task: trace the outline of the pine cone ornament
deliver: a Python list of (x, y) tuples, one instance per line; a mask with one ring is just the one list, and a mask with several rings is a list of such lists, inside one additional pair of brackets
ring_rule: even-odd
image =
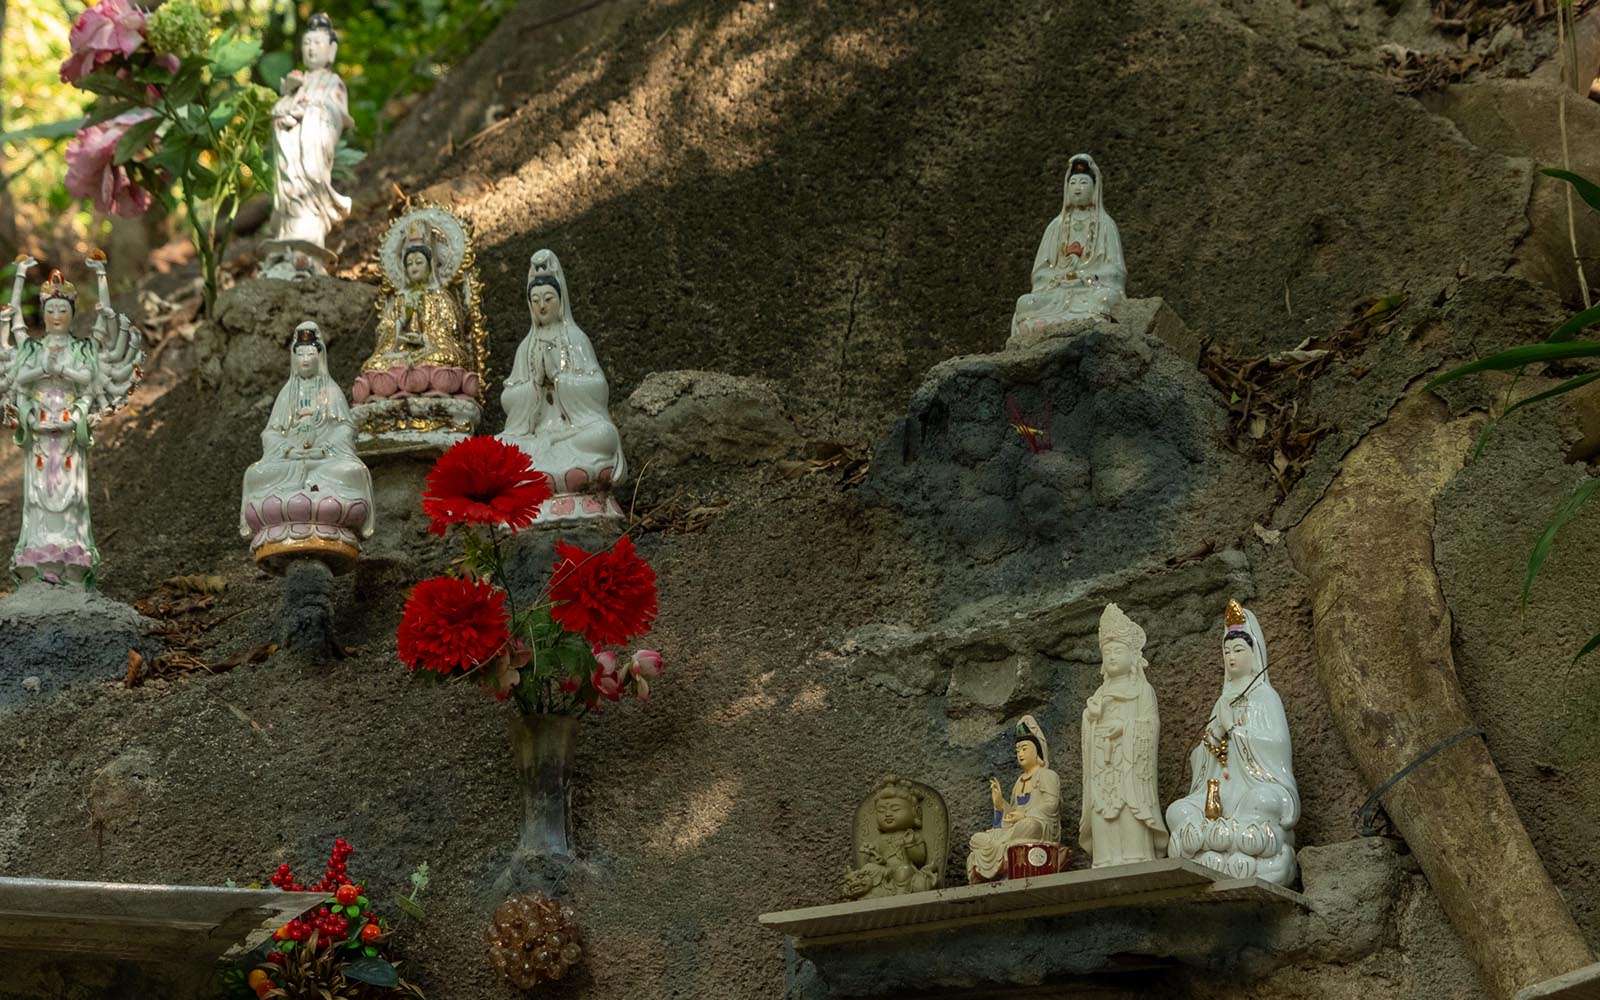
[(520, 989), (529, 990), (543, 983), (560, 980), (582, 959), (574, 911), (540, 893), (531, 892), (510, 897), (497, 908), (486, 936), (491, 963), (512, 983)]

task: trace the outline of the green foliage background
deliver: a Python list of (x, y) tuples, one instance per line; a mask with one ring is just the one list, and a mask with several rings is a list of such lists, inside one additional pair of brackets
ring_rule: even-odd
[[(253, 71), (257, 81), (272, 87), (298, 62), (298, 37), (303, 24), (316, 10), (330, 14), (339, 36), (338, 67), (348, 86), (355, 131), (345, 139), (353, 147), (369, 150), (387, 128), (398, 101), (430, 89), (458, 60), (470, 52), (518, 0), (201, 0), (215, 16), (218, 30), (235, 28), (243, 35), (262, 38), (263, 56)], [(87, 5), (81, 0), (7, 0), (0, 54), (0, 171), (23, 244), (69, 245), (89, 237), (103, 224), (64, 190), (65, 147), (73, 132), (72, 123), (84, 114), (90, 96), (59, 82), (58, 67), (67, 54), (67, 36), (71, 22)]]

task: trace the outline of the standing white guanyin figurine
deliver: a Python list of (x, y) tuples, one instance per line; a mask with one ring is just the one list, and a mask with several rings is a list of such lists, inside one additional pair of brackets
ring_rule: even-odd
[(1172, 834), (1169, 856), (1192, 859), (1237, 878), (1255, 877), (1288, 886), (1297, 876), (1293, 831), (1300, 814), (1300, 801), (1292, 767), (1291, 743), (1284, 707), (1267, 674), (1267, 652), (1263, 635), (1254, 613), (1230, 599), (1226, 612), (1222, 648), (1224, 676), (1222, 691), (1200, 742), (1190, 754), (1191, 783), (1189, 793), (1169, 806), (1165, 815)]
[(1012, 323), (1012, 336), (1033, 340), (1048, 335), (1063, 324), (1106, 316), (1125, 297), (1126, 271), (1119, 231), (1105, 209), (1102, 177), (1092, 157), (1082, 153), (1071, 158), (1065, 181), (1062, 211), (1048, 225), (1038, 249), (1032, 271), (1032, 290), (1018, 299)]
[(1155, 693), (1144, 674), (1148, 664), (1142, 655), (1146, 633), (1114, 604), (1107, 604), (1099, 625), (1103, 683), (1087, 701), (1082, 718), (1083, 786), (1079, 839), (1096, 868), (1152, 860), (1165, 855), (1168, 838), (1158, 798), (1156, 756), (1159, 739), (1159, 719)]
[(374, 534), (374, 507), (371, 474), (355, 452), (355, 424), (342, 391), (328, 372), (325, 344), (317, 325), (309, 321), (299, 324), (290, 345), (289, 377), (277, 396), (262, 438), (262, 457), (247, 469), (243, 483), (240, 522), (241, 535), (249, 539), (256, 563), (279, 574), (296, 558), (314, 558), (336, 573), (350, 570), (358, 559), (361, 542)]
[(1020, 775), (1012, 787), (1009, 803), (996, 779), (990, 778), (991, 804), (993, 808), (991, 828), (971, 835), (966, 866), (969, 882), (977, 883), (1005, 877), (1009, 850), (1015, 843), (1044, 847), (1052, 857), (1060, 839), (1061, 825), (1060, 817), (1061, 785), (1058, 773), (1048, 767), (1048, 743), (1035, 719), (1029, 715), (1021, 718), (1016, 727), (1014, 745)]
[(94, 587), (100, 559), (92, 528), (89, 503), (88, 460), (94, 424), (121, 405), (142, 376), (142, 339), (129, 318), (111, 309), (104, 254), (95, 249), (87, 257), (87, 266), (97, 275), (99, 300), (90, 338), (79, 338), (71, 332), (78, 292), (54, 270), (39, 291), (43, 334), (29, 337), (22, 315), (21, 296), (26, 274), (37, 261), (19, 256), (11, 300), (0, 312), (0, 392), (5, 400), (7, 421), (16, 425), (15, 439), (24, 451), (21, 531), (12, 559), (12, 573), (19, 580)]
[(608, 413), (608, 385), (590, 340), (573, 319), (569, 286), (555, 253), (544, 248), (532, 256), (525, 290), (531, 316), (531, 330), (518, 347), (511, 372), (500, 398), (508, 419), (499, 439), (519, 447), (531, 456), (534, 468), (551, 476), (555, 495), (544, 503), (536, 526), (585, 519), (623, 517), (610, 490), (626, 476), (626, 465), (618, 432)]
[(273, 135), (276, 173), (272, 222), (262, 270), (263, 276), (291, 278), (307, 273), (323, 273), (324, 266), (333, 260), (325, 245), (330, 228), (350, 213), (351, 199), (335, 190), (332, 179), (335, 157), (342, 131), (352, 126), (345, 84), (332, 68), (338, 52), (337, 36), (327, 14), (312, 14), (300, 43), (305, 71), (291, 71), (282, 80), (283, 95), (273, 107)]

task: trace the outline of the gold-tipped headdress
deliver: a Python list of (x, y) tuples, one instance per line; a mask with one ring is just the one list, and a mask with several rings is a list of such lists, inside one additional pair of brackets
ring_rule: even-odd
[(1231, 629), (1235, 627), (1244, 627), (1247, 623), (1245, 609), (1236, 599), (1230, 598), (1226, 607), (1224, 617), (1225, 629)]
[(1146, 641), (1146, 633), (1139, 625), (1131, 620), (1115, 603), (1110, 603), (1104, 610), (1099, 623), (1098, 639), (1101, 644), (1114, 640), (1124, 642), (1137, 652), (1142, 650)]
[(52, 299), (62, 299), (75, 306), (77, 298), (77, 292), (73, 284), (65, 280), (60, 270), (55, 268), (41, 286), (39, 294), (40, 307)]
[(431, 230), (423, 220), (417, 219), (407, 229), (400, 257), (402, 263), (409, 254), (415, 251), (423, 253), (432, 265), (435, 254), (435, 238), (437, 234)]

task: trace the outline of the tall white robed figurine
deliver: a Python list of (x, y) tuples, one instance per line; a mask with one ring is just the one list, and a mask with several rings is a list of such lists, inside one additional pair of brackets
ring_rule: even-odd
[(1099, 625), (1103, 683), (1088, 700), (1082, 717), (1083, 783), (1079, 837), (1082, 848), (1092, 856), (1093, 868), (1153, 860), (1165, 854), (1168, 837), (1162, 818), (1157, 789), (1156, 753), (1159, 740), (1159, 719), (1155, 693), (1144, 674), (1148, 664), (1142, 655), (1146, 633), (1114, 604), (1107, 604)]
[(1257, 877), (1287, 886), (1296, 876), (1293, 828), (1300, 815), (1300, 801), (1293, 772), (1290, 735), (1282, 703), (1267, 674), (1267, 651), (1263, 635), (1254, 613), (1230, 599), (1225, 616), (1223, 644), (1224, 684), (1200, 743), (1190, 752), (1191, 785), (1188, 795), (1170, 804), (1165, 815), (1172, 832), (1169, 856), (1192, 859), (1235, 877)]
[(1064, 324), (1105, 316), (1125, 297), (1126, 271), (1119, 231), (1104, 207), (1104, 185), (1098, 167), (1088, 154), (1077, 154), (1069, 161), (1061, 212), (1048, 225), (1038, 249), (1032, 271), (1032, 290), (1018, 299), (1012, 323), (1012, 337), (1037, 338), (1051, 334)]
[(525, 289), (531, 317), (530, 331), (517, 348), (512, 370), (500, 398), (508, 420), (499, 438), (529, 453), (534, 468), (551, 476), (555, 495), (544, 503), (535, 526), (623, 516), (610, 490), (626, 476), (626, 466), (619, 434), (608, 411), (608, 384), (589, 339), (573, 318), (569, 285), (556, 254), (545, 248), (532, 255)]
[(374, 534), (374, 507), (371, 474), (355, 453), (355, 425), (343, 393), (329, 373), (324, 340), (316, 323), (308, 321), (298, 324), (290, 345), (289, 378), (280, 390), (262, 437), (262, 457), (247, 469), (243, 483), (240, 522), (241, 535), (249, 539), (256, 563), (279, 574), (296, 558), (316, 558), (336, 573), (350, 570), (358, 558), (361, 542)]
[(71, 329), (77, 302), (77, 290), (54, 270), (38, 293), (44, 331), (36, 337), (28, 334), (21, 312), (21, 296), (26, 274), (37, 262), (25, 256), (19, 259), (11, 300), (0, 312), (0, 395), (4, 398), (7, 420), (16, 425), (15, 441), (24, 449), (21, 532), (12, 558), (12, 573), (20, 580), (93, 587), (101, 558), (92, 531), (89, 503), (88, 462), (92, 426), (124, 402), (141, 377), (142, 340), (129, 318), (112, 310), (103, 254), (95, 249), (86, 264), (97, 275), (99, 299), (90, 338), (76, 337)]
[(273, 107), (273, 133), (276, 175), (272, 218), (262, 273), (268, 277), (295, 277), (309, 269), (318, 273), (333, 259), (325, 246), (329, 230), (350, 212), (351, 199), (335, 190), (332, 179), (335, 157), (342, 131), (352, 126), (345, 83), (332, 68), (338, 52), (337, 36), (329, 18), (321, 12), (310, 17), (300, 45), (305, 71), (290, 71), (282, 81), (283, 95)]

